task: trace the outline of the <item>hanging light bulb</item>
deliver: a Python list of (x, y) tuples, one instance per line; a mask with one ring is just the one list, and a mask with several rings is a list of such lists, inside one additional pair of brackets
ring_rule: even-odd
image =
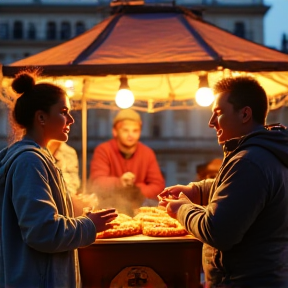
[(133, 94), (129, 88), (128, 84), (128, 80), (126, 76), (121, 76), (120, 79), (120, 86), (115, 98), (116, 105), (120, 108), (125, 109), (131, 107), (133, 104), (135, 99)]
[(213, 102), (215, 98), (213, 93), (212, 89), (209, 88), (208, 79), (208, 78), (207, 74), (203, 75), (200, 75), (199, 78), (199, 88), (196, 93), (195, 96), (196, 101), (198, 104), (199, 105), (205, 107), (210, 106)]
[(64, 86), (65, 84), (67, 96), (70, 97), (74, 96), (74, 84), (73, 80), (69, 80), (71, 79), (67, 80), (66, 79)]
[(214, 99), (214, 95), (211, 89), (207, 87), (202, 87), (198, 89), (195, 96), (196, 100), (197, 104), (204, 107), (210, 106), (213, 103)]

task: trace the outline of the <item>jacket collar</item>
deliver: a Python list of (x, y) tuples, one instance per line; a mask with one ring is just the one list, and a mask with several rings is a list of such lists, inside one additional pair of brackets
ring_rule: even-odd
[(228, 156), (238, 148), (244, 141), (260, 132), (260, 133), (264, 131), (281, 131), (286, 129), (288, 128), (279, 123), (274, 123), (276, 124), (272, 124), (263, 126), (259, 126), (252, 131), (252, 132), (248, 134), (237, 138), (233, 138), (229, 140), (227, 140), (223, 146), (223, 148), (224, 156), (227, 157)]

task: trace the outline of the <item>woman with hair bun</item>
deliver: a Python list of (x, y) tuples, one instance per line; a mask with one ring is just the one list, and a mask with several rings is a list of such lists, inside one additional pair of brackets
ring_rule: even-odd
[(57, 86), (49, 83), (42, 83), (36, 84), (36, 73), (24, 71), (16, 75), (12, 83), (13, 90), (19, 95), (11, 112), (14, 122), (25, 131), (23, 138), (0, 151), (0, 274), (0, 287), (20, 288), (53, 287), (66, 288), (81, 287), (77, 248), (89, 245), (95, 241), (96, 233), (111, 228), (110, 222), (118, 216), (114, 208), (93, 212), (89, 212), (77, 217), (73, 217), (73, 209), (70, 196), (65, 187), (61, 173), (54, 164), (53, 158), (46, 147), (50, 140), (67, 141), (70, 127), (75, 122), (70, 113), (70, 107), (69, 100), (64, 90)]

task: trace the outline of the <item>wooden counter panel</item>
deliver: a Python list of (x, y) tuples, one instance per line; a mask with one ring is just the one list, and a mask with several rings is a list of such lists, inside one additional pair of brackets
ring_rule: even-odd
[(172, 237), (150, 237), (142, 235), (135, 236), (109, 239), (99, 239), (93, 244), (87, 247), (79, 249), (79, 255), (81, 275), (83, 284), (83, 288), (109, 288), (113, 278), (125, 268), (135, 266), (144, 266), (149, 267), (155, 271), (164, 281), (168, 288), (200, 288), (200, 275), (202, 248), (202, 243), (192, 236)]

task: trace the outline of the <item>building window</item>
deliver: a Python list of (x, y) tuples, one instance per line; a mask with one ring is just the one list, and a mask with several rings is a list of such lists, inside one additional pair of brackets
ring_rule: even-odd
[(174, 136), (177, 137), (186, 137), (188, 134), (188, 126), (189, 120), (188, 122), (189, 116), (189, 110), (175, 110), (174, 112), (173, 110), (174, 118)]
[(187, 183), (191, 182), (191, 178), (187, 177), (184, 177), (180, 176), (182, 177), (177, 177), (177, 179), (176, 183)]
[(27, 34), (28, 39), (35, 39), (36, 37), (36, 28), (34, 23), (29, 23), (28, 26), (28, 36)]
[(236, 22), (234, 25), (234, 35), (235, 35), (242, 38), (246, 38), (246, 33), (245, 24), (242, 22)]
[(0, 63), (3, 63), (6, 57), (4, 56), (7, 56), (3, 53), (0, 53)]
[(281, 51), (288, 54), (288, 36), (284, 33), (283, 35), (282, 33), (281, 47)]
[(71, 26), (69, 22), (62, 22), (61, 25), (61, 29), (60, 36), (61, 34), (61, 39), (67, 39), (71, 38)]
[(85, 26), (83, 22), (77, 22), (76, 25), (75, 29), (76, 31), (76, 36), (82, 34), (84, 31), (85, 33)]
[(56, 23), (54, 22), (48, 22), (47, 24), (46, 37), (48, 40), (52, 40), (56, 39)]
[(23, 23), (20, 21), (16, 21), (14, 22), (13, 33), (13, 38), (16, 39), (22, 39), (23, 37)]
[(8, 23), (0, 23), (0, 39), (8, 39), (9, 37), (9, 27)]
[(157, 138), (161, 137), (161, 112), (158, 112), (151, 114), (152, 122), (151, 121), (152, 127), (152, 136), (153, 138)]
[(177, 172), (180, 173), (187, 173), (189, 171), (189, 167), (187, 162), (185, 161), (180, 161), (178, 162), (177, 163)]
[(110, 137), (111, 129), (111, 125), (109, 121), (109, 117), (110, 111), (107, 109), (89, 109), (87, 113), (88, 122), (87, 123), (87, 129), (88, 137)]

